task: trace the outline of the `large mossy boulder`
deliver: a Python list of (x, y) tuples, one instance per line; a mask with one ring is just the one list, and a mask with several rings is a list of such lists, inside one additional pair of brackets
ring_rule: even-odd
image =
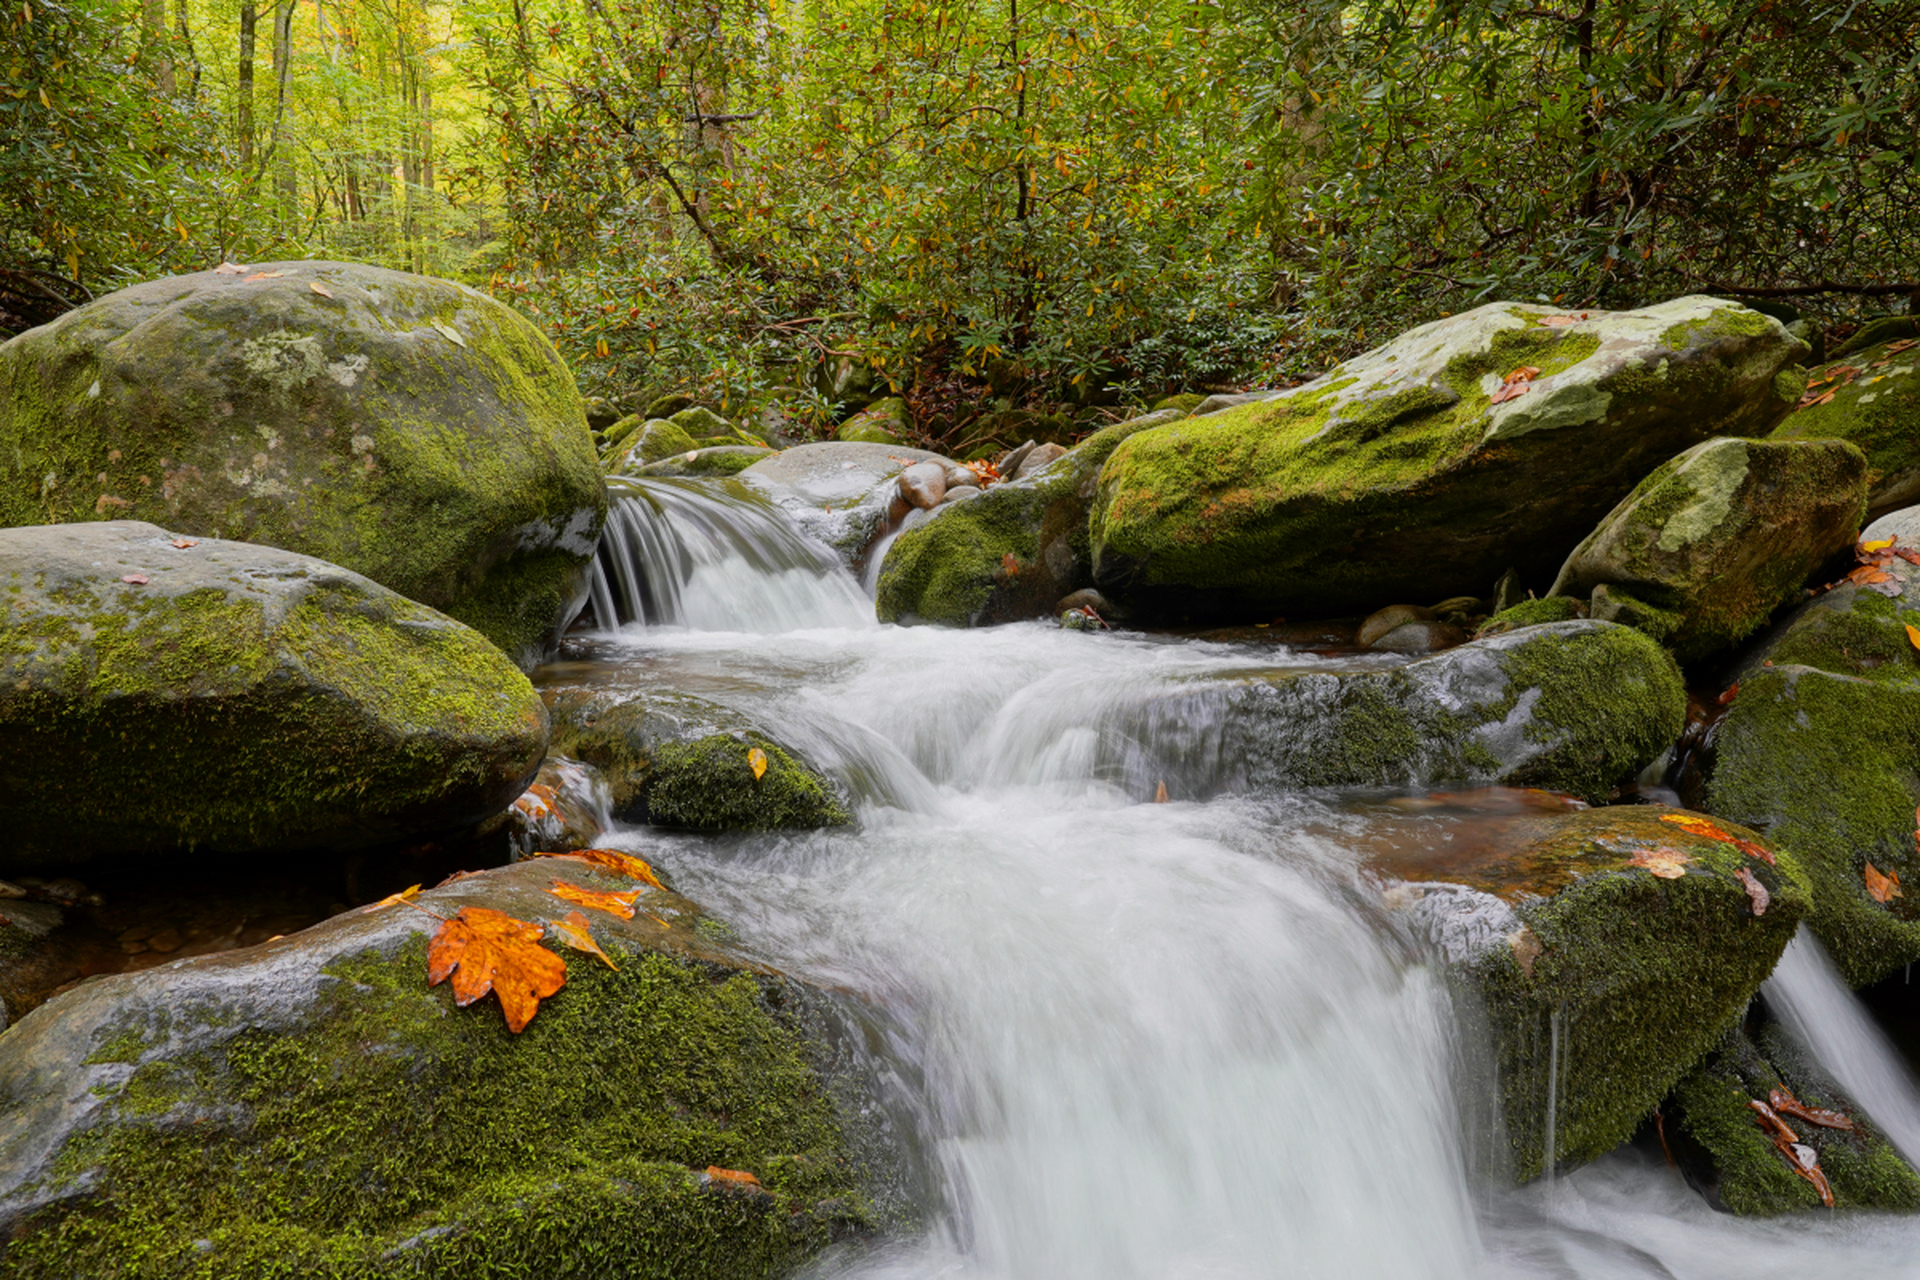
[(0, 526), (123, 518), (148, 520), (188, 534), (263, 543), (329, 560), (466, 622), (524, 664), (537, 660), (585, 601), (588, 566), (607, 504), (581, 399), (570, 374), (547, 340), (526, 319), (473, 289), (452, 282), (348, 263), (289, 262), (161, 279), (113, 293), (0, 346)]
[(797, 751), (781, 743), (739, 712), (693, 694), (658, 692), (641, 695), (561, 687), (550, 692), (554, 751), (596, 767), (609, 786), (613, 814), (624, 820), (680, 829), (750, 831), (823, 828), (851, 824), (852, 814), (838, 786)]
[(1773, 442), (1720, 438), (1697, 445), (1655, 470), (1570, 554), (1552, 588), (1552, 596), (1594, 597), (1590, 616), (1633, 624), (1667, 645), (1681, 662), (1691, 662), (1727, 647), (1758, 630), (1779, 606), (1800, 598), (1809, 576), (1833, 555), (1851, 545), (1866, 509), (1866, 463), (1858, 449), (1842, 440)]
[(1185, 419), (1132, 437), (1108, 459), (1090, 519), (1094, 572), (1100, 590), (1165, 615), (1308, 616), (1368, 611), (1388, 601), (1479, 594), (1511, 566), (1529, 581), (1547, 582), (1573, 546), (1649, 472), (1681, 450), (1713, 435), (1765, 435), (1792, 408), (1803, 384), (1796, 363), (1808, 350), (1776, 321), (1733, 303), (1691, 296), (1642, 310), (1567, 316), (1547, 307), (1503, 302), (1421, 326), (1299, 388), (1223, 412)]
[[(1920, 801), (1920, 655), (1907, 630), (1920, 624), (1920, 569), (1895, 559), (1884, 584), (1842, 585), (1809, 600), (1754, 649), (1731, 683), (1739, 686), (1717, 728), (1703, 807), (1716, 814), (1767, 831), (1772, 842), (1794, 853), (1814, 883), (1815, 903), (1811, 923), (1849, 983), (1862, 986), (1920, 959), (1920, 894), (1898, 886), (1920, 885), (1915, 813)], [(1881, 900), (1870, 886), (1867, 867), (1900, 883)]]
[(114, 521), (0, 530), (0, 811), (7, 815), (0, 874), (109, 856), (162, 857), (193, 849), (215, 852), (340, 851), (426, 837), (481, 821), (505, 809), (538, 769), (548, 739), (545, 710), (525, 677), (478, 632), (335, 565), (273, 548), (179, 535), (142, 522)]
[[(260, 946), (94, 981), (52, 999), (0, 1038), (0, 1174), (0, 1269), (18, 1280), (195, 1276), (206, 1280), (645, 1276), (727, 1279), (784, 1275), (812, 1252), (872, 1225), (887, 1181), (870, 1089), (833, 1046), (854, 1026), (830, 999), (720, 944), (692, 902), (652, 889), (631, 921), (593, 910), (588, 928), (615, 965), (564, 947), (550, 927), (578, 908), (547, 891), (557, 881), (600, 893), (645, 887), (584, 864), (538, 858), (425, 892), (415, 903), (354, 912)], [(427, 934), (464, 907), (483, 907), (546, 928), (545, 942), (565, 963), (565, 983), (515, 1036), (492, 995), (460, 1009), (448, 984), (428, 986)], [(705, 1175), (710, 1167), (752, 1175), (759, 1185)]]
[(1844, 1116), (1850, 1128), (1812, 1123), (1790, 1114), (1782, 1116), (1800, 1143), (1812, 1148), (1837, 1210), (1867, 1209), (1912, 1212), (1920, 1209), (1920, 1177), (1872, 1122), (1792, 1036), (1784, 1033), (1777, 1023), (1766, 1022), (1755, 1036), (1736, 1026), (1712, 1052), (1676, 1084), (1662, 1111), (1670, 1148), (1688, 1177), (1718, 1208), (1748, 1217), (1820, 1210), (1823, 1201), (1814, 1183), (1796, 1172), (1757, 1120), (1751, 1101), (1767, 1102), (1780, 1089), (1804, 1106)]
[(889, 549), (878, 579), (876, 611), (883, 622), (983, 625), (1051, 615), (1058, 600), (1093, 583), (1088, 517), (1103, 465), (1123, 441), (1135, 434), (1180, 419), (1179, 410), (1165, 410), (1104, 428), (1033, 475), (989, 487), (977, 498), (936, 508), (931, 519), (902, 531)]
[(1810, 907), (1811, 887), (1789, 853), (1769, 849), (1757, 832), (1659, 806), (1618, 806), (1537, 819), (1533, 836), (1491, 858), (1464, 844), (1458, 867), (1437, 871), (1436, 882), (1394, 894), (1412, 926), (1447, 958), (1450, 977), (1484, 1027), (1497, 1080), (1510, 1169), (1520, 1182), (1590, 1161), (1624, 1142), (1681, 1077), (1736, 1024)]
[(1920, 340), (1907, 331), (1904, 336), (1889, 337), (1858, 350), (1851, 350), (1812, 371), (1808, 386), (1808, 401), (1780, 425), (1771, 438), (1782, 440), (1836, 439), (1853, 443), (1865, 453), (1868, 462), (1869, 512), (1873, 517), (1920, 500)]
[(1224, 767), (1241, 787), (1288, 792), (1302, 788), (1478, 783), (1541, 787), (1601, 799), (1663, 754), (1678, 736), (1685, 719), (1685, 694), (1678, 668), (1662, 647), (1633, 629), (1603, 622), (1569, 621), (1524, 628), (1463, 645), (1398, 667), (1338, 672), (1312, 668), (1250, 674), (1239, 681), (1167, 694), (1164, 721), (1205, 726), (1206, 748), (1195, 742), (1193, 786), (1210, 770)]

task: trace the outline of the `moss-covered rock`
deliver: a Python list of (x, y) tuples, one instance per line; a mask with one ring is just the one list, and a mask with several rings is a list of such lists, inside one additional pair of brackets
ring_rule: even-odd
[[(839, 787), (794, 750), (778, 742), (744, 716), (712, 701), (682, 693), (623, 694), (558, 688), (548, 695), (554, 726), (554, 750), (600, 769), (610, 790), (613, 813), (623, 819), (674, 828), (747, 831), (830, 827), (850, 824), (853, 818)], [(756, 776), (751, 752), (761, 751), (764, 770)]]
[(546, 715), (526, 678), (477, 632), (338, 566), (274, 548), (180, 536), (142, 522), (118, 521), (0, 530), (0, 811), (8, 815), (0, 872), (109, 855), (162, 856), (186, 849), (249, 851), (366, 847), (434, 834), (496, 815), (524, 789), (546, 750)]
[[(0, 1264), (11, 1277), (268, 1279), (645, 1275), (723, 1280), (780, 1275), (832, 1240), (868, 1229), (887, 1166), (867, 1120), (872, 1099), (831, 1045), (847, 1025), (829, 999), (710, 940), (693, 903), (654, 889), (632, 921), (592, 911), (591, 930), (619, 968), (551, 943), (567, 963), (566, 982), (518, 1036), (508, 1033), (494, 998), (458, 1009), (447, 985), (427, 986), (424, 937), (438, 916), (479, 905), (545, 925), (575, 908), (545, 890), (556, 880), (600, 891), (636, 887), (595, 868), (538, 858), (421, 894), (418, 905), (352, 913), (273, 943), (87, 984), (42, 1006), (0, 1040), (0, 1222), (7, 1228)], [(737, 1191), (702, 1177), (709, 1165), (754, 1174), (763, 1189)]]
[(1920, 346), (1912, 336), (1887, 336), (1873, 345), (1837, 357), (1811, 371), (1808, 388), (1820, 401), (1795, 410), (1771, 436), (1777, 440), (1843, 440), (1858, 446), (1868, 458), (1868, 509), (1873, 517), (1920, 500)]
[(1844, 585), (1808, 601), (1760, 645), (1737, 675), (1738, 693), (1718, 727), (1704, 808), (1767, 832), (1771, 841), (1794, 852), (1813, 880), (1816, 896), (1811, 922), (1850, 984), (1864, 985), (1920, 958), (1920, 910), (1903, 894), (1882, 904), (1867, 891), (1863, 871), (1868, 864), (1909, 884), (1920, 883), (1914, 814), (1920, 799), (1920, 654), (1907, 636), (1907, 625), (1920, 625), (1920, 570), (1896, 560), (1891, 569), (1901, 594), (1892, 599), (1866, 586)]
[(734, 430), (733, 424), (707, 408), (696, 406), (682, 409), (668, 419), (694, 439), (731, 435)]
[(0, 346), (0, 526), (124, 518), (149, 520), (189, 534), (269, 544), (340, 564), (472, 626), (524, 664), (537, 660), (586, 600), (587, 570), (607, 504), (578, 390), (550, 343), (527, 321), (483, 294), (452, 282), (346, 263), (292, 262), (264, 265), (245, 275), (205, 272), (149, 282), (107, 296)]
[(628, 466), (623, 474), (639, 478), (679, 478), (701, 476), (734, 476), (753, 465), (776, 455), (778, 451), (770, 448), (733, 444), (728, 445), (699, 447), (684, 453), (669, 456), (659, 461), (636, 467)]
[[(1776, 321), (1733, 303), (1695, 297), (1558, 325), (1552, 308), (1504, 302), (1422, 326), (1300, 388), (1216, 414), (1189, 418), (1128, 439), (1107, 461), (1090, 519), (1095, 578), (1102, 590), (1169, 614), (1322, 616), (1371, 609), (1386, 601), (1476, 592), (1512, 565), (1528, 579), (1544, 580), (1597, 521), (1663, 460), (1710, 435), (1763, 435), (1790, 410), (1800, 390), (1795, 363), (1807, 350)], [(1525, 395), (1503, 394), (1502, 379), (1523, 367), (1535, 370)]]
[(1600, 799), (1668, 750), (1684, 723), (1685, 695), (1677, 666), (1657, 644), (1631, 629), (1601, 622), (1573, 621), (1532, 627), (1476, 641), (1388, 670), (1337, 672), (1310, 669), (1253, 674), (1229, 685), (1167, 695), (1165, 720), (1217, 726), (1217, 744), (1202, 761), (1206, 769), (1225, 761), (1254, 789), (1476, 783), (1536, 786)]
[(911, 425), (905, 400), (896, 396), (878, 401), (855, 414), (837, 427), (834, 432), (834, 440), (844, 442), (869, 443), (885, 445), (897, 445), (911, 433)]
[[(1809, 884), (1789, 854), (1776, 853), (1777, 865), (1728, 842), (1665, 820), (1693, 816), (1656, 806), (1620, 806), (1534, 819), (1535, 834), (1506, 855), (1463, 862), (1437, 878), (1470, 890), (1461, 895), (1440, 884), (1400, 896), (1414, 924), (1448, 956), (1452, 977), (1471, 997), (1488, 1030), (1511, 1168), (1518, 1181), (1590, 1161), (1625, 1141), (1680, 1077), (1735, 1024), (1811, 905)], [(1717, 823), (1719, 834), (1765, 847), (1757, 832)], [(1742, 873), (1765, 894), (1757, 901)]]
[(1053, 461), (1043, 472), (990, 487), (978, 497), (936, 508), (933, 518), (903, 531), (890, 547), (879, 576), (875, 610), (882, 621), (970, 626), (1053, 616), (1055, 604), (1066, 595), (1092, 585), (1092, 564), (1087, 525), (1102, 466), (1122, 442), (1135, 434), (1178, 419), (1178, 411), (1167, 410), (1106, 427)]
[(661, 418), (642, 422), (626, 438), (620, 447), (609, 450), (607, 468), (608, 474), (633, 474), (641, 468), (694, 451), (696, 446), (691, 436), (673, 422)]
[(1209, 397), (1205, 393), (1189, 392), (1169, 395), (1153, 402), (1148, 411), (1152, 413), (1168, 410), (1177, 410), (1183, 415), (1190, 414)]
[(1493, 614), (1479, 629), (1476, 638), (1502, 634), (1525, 627), (1554, 622), (1568, 621), (1587, 617), (1587, 609), (1583, 602), (1567, 597), (1546, 597), (1548, 598), (1526, 600)]
[(1691, 662), (1727, 647), (1753, 633), (1783, 604), (1800, 598), (1807, 579), (1824, 562), (1853, 542), (1866, 508), (1865, 456), (1845, 441), (1755, 441), (1721, 437), (1695, 446), (1655, 470), (1570, 554), (1551, 590), (1552, 596), (1588, 596), (1601, 584), (1609, 588), (1591, 616), (1638, 626), (1666, 644), (1682, 662)]
[(1818, 1209), (1823, 1203), (1813, 1183), (1795, 1173), (1756, 1120), (1749, 1101), (1767, 1102), (1773, 1090), (1783, 1088), (1805, 1106), (1843, 1113), (1854, 1124), (1851, 1130), (1822, 1126), (1783, 1116), (1802, 1144), (1813, 1147), (1838, 1209), (1920, 1210), (1920, 1178), (1858, 1107), (1776, 1024), (1766, 1024), (1757, 1040), (1738, 1027), (1729, 1031), (1719, 1046), (1677, 1083), (1662, 1110), (1670, 1147), (1684, 1170), (1718, 1207), (1740, 1215), (1763, 1216)]

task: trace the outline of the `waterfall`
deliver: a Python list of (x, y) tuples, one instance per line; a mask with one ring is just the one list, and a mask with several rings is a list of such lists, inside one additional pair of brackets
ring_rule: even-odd
[(872, 603), (831, 551), (801, 534), (787, 516), (745, 486), (728, 480), (609, 480), (610, 504), (607, 523), (591, 567), (590, 599), (596, 621), (603, 629), (626, 623), (768, 634), (808, 628), (872, 625)]
[(1907, 1066), (1838, 973), (1819, 941), (1803, 927), (1789, 944), (1763, 990), (1769, 1008), (1862, 1109), (1908, 1162), (1920, 1169), (1920, 1092)]

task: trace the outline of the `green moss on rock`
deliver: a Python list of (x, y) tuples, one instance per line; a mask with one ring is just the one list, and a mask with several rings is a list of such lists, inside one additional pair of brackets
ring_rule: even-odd
[(1527, 600), (1493, 615), (1479, 628), (1478, 636), (1497, 635), (1524, 627), (1583, 618), (1587, 616), (1586, 608), (1580, 601), (1567, 597), (1550, 596), (1546, 598)]
[[(239, 991), (199, 1007), (133, 1064), (90, 1068), (110, 1088), (87, 1123), (58, 1125), (58, 1150), (38, 1180), (10, 1188), (7, 1274), (22, 1277), (336, 1277), (648, 1276), (727, 1279), (780, 1275), (834, 1239), (867, 1229), (873, 1220), (841, 1115), (818, 994), (726, 956), (684, 924), (647, 932), (595, 921), (618, 971), (569, 951), (567, 982), (519, 1036), (507, 1032), (492, 999), (459, 1010), (446, 987), (427, 988), (423, 926), (375, 921), (367, 949), (341, 952), (293, 1006), (217, 1028), (202, 1021), (223, 998), (241, 1009), (264, 998)], [(121, 982), (107, 1016), (57, 1000), (33, 1016), (93, 1023), (109, 1036), (116, 1018), (141, 1021), (158, 974)], [(488, 880), (460, 895), (516, 911), (553, 873), (538, 862), (491, 874), (521, 883), (512, 902), (488, 898)], [(0, 1079), (15, 1080), (34, 1054), (58, 1053), (56, 1037), (0, 1044)], [(755, 1173), (765, 1191), (738, 1194), (702, 1183), (708, 1165)], [(335, 923), (300, 952), (323, 960)], [(239, 953), (228, 963), (268, 970), (273, 960)]]
[(0, 526), (123, 518), (145, 519), (194, 535), (268, 544), (328, 559), (468, 623), (523, 663), (537, 659), (578, 606), (606, 502), (579, 394), (558, 355), (531, 324), (483, 294), (453, 283), (345, 263), (264, 263), (273, 278), (253, 281), (207, 272), (149, 282), (107, 296), (0, 346)]
[[(1512, 565), (1536, 580), (1552, 573), (1567, 550), (1659, 461), (1711, 434), (1752, 434), (1769, 429), (1792, 406), (1775, 395), (1773, 377), (1806, 349), (1775, 322), (1731, 303), (1692, 298), (1561, 326), (1542, 325), (1552, 309), (1501, 303), (1418, 328), (1308, 384), (1268, 400), (1174, 423), (1129, 439), (1108, 461), (1091, 515), (1095, 581), (1103, 591), (1166, 612), (1262, 615), (1362, 612), (1388, 600), (1470, 593)], [(1538, 369), (1527, 394), (1492, 403), (1503, 377), (1521, 365)]]
[(1850, 351), (1811, 371), (1809, 389), (1829, 399), (1799, 408), (1772, 433), (1773, 440), (1841, 440), (1859, 447), (1868, 459), (1868, 514), (1873, 517), (1920, 500), (1920, 358), (1920, 349), (1909, 346), (1897, 352), (1892, 349), (1902, 339), (1887, 337), (1863, 349)]

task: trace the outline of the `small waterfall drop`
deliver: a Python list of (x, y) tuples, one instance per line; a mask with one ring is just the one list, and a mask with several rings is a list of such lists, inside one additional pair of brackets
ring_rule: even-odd
[(1789, 944), (1763, 990), (1769, 1008), (1872, 1119), (1903, 1157), (1920, 1169), (1920, 1092), (1908, 1067), (1840, 976), (1819, 941), (1803, 927)]
[(700, 631), (774, 633), (820, 627), (873, 626), (871, 600), (831, 551), (801, 534), (786, 515), (742, 484), (730, 481), (657, 479), (609, 481), (611, 509), (592, 567), (590, 597), (596, 621), (606, 630), (625, 623), (685, 627)]

